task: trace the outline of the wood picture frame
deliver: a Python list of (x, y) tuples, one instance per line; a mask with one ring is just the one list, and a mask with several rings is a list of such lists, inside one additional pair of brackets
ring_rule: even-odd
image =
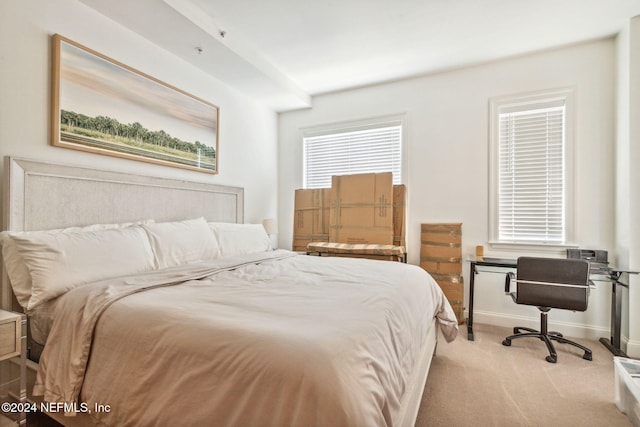
[(219, 107), (57, 34), (52, 36), (53, 43), (52, 68), (52, 126), (51, 144), (55, 146), (216, 174), (219, 168)]

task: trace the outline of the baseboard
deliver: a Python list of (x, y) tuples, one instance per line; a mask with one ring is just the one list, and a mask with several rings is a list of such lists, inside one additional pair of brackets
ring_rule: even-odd
[(626, 343), (626, 353), (629, 357), (633, 358), (640, 359), (640, 341), (634, 340), (628, 340)]
[[(517, 326), (521, 326), (539, 329), (540, 321), (540, 317), (529, 317), (514, 315), (506, 315), (503, 313), (487, 312), (474, 310), (474, 323), (481, 323), (510, 328)], [(562, 322), (554, 321), (550, 316), (548, 324), (549, 330), (556, 330), (562, 333), (568, 337), (583, 339), (597, 340), (601, 337), (608, 337), (610, 333), (609, 328), (568, 322)], [(640, 351), (640, 341), (638, 344)]]

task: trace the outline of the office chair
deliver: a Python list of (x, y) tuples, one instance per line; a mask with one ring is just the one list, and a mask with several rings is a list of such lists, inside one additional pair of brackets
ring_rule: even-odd
[[(562, 334), (555, 332), (549, 332), (547, 328), (547, 317), (550, 309), (555, 308), (579, 311), (587, 310), (590, 286), (589, 275), (589, 264), (586, 260), (578, 259), (561, 259), (526, 257), (520, 257), (517, 261), (517, 274), (509, 273), (506, 278), (505, 285), (505, 292), (511, 295), (515, 303), (527, 305), (537, 306), (541, 313), (541, 326), (540, 331), (524, 327), (513, 327), (514, 335), (509, 336), (501, 343), (505, 346), (510, 346), (513, 339), (530, 337), (537, 338), (545, 342), (549, 352), (546, 361), (550, 363), (556, 363), (557, 355), (552, 340), (562, 344), (569, 344), (579, 348), (585, 352), (583, 358), (587, 360), (592, 360), (592, 351), (585, 346), (564, 338)], [(516, 292), (509, 292), (512, 278), (517, 284)]]

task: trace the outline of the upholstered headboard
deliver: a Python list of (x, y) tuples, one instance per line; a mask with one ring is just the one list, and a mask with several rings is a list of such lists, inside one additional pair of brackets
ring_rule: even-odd
[[(4, 213), (3, 230), (22, 231), (43, 230), (103, 223), (119, 223), (151, 219), (159, 222), (201, 217), (211, 221), (243, 223), (243, 188), (169, 179), (104, 170), (48, 163), (10, 157), (5, 157), (4, 196)], [(8, 309), (12, 307), (12, 292), (7, 276), (3, 270), (2, 285), (2, 308)]]

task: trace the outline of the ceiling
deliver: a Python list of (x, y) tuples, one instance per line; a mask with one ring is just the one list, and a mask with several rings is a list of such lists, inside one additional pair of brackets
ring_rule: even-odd
[(314, 95), (422, 75), (614, 35), (634, 16), (640, 14), (640, 0), (322, 0), (79, 0), (83, 3), (205, 71), (216, 78), (279, 111), (309, 107)]

